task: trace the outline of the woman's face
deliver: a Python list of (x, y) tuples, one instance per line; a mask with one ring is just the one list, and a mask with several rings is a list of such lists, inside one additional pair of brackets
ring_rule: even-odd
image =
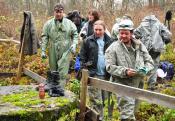
[(88, 15), (89, 21), (93, 21), (94, 19), (94, 17), (91, 13)]
[(104, 36), (105, 30), (103, 26), (101, 25), (94, 25), (94, 33), (96, 37), (100, 37)]

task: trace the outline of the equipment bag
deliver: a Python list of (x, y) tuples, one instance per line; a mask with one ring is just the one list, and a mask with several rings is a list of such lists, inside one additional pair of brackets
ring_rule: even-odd
[(164, 61), (160, 62), (160, 67), (166, 74), (167, 72), (167, 77), (166, 75), (165, 79), (170, 80), (172, 80), (174, 75), (174, 65), (171, 63), (167, 61)]

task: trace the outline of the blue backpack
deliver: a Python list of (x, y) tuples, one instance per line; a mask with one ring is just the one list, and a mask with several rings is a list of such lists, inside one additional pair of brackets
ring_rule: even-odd
[(160, 68), (166, 73), (167, 71), (167, 77), (166, 75), (165, 79), (170, 80), (172, 80), (174, 75), (174, 65), (171, 63), (167, 61), (164, 61), (160, 62)]

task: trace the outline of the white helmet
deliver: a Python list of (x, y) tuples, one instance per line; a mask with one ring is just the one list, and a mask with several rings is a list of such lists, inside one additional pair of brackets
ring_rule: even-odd
[(128, 19), (123, 19), (125, 20), (121, 20), (121, 22), (119, 24), (119, 30), (122, 29), (129, 30), (133, 30), (134, 29), (134, 25), (132, 21)]

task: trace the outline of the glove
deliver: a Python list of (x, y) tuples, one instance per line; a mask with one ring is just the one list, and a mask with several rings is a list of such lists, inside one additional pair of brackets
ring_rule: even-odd
[(145, 75), (144, 76), (148, 74), (148, 69), (146, 67), (142, 67), (137, 69), (137, 73), (141, 75)]
[(72, 44), (74, 45), (71, 45), (71, 51), (74, 55), (76, 52), (76, 44)]
[(42, 59), (46, 59), (47, 57), (44, 51), (41, 52), (41, 57)]

